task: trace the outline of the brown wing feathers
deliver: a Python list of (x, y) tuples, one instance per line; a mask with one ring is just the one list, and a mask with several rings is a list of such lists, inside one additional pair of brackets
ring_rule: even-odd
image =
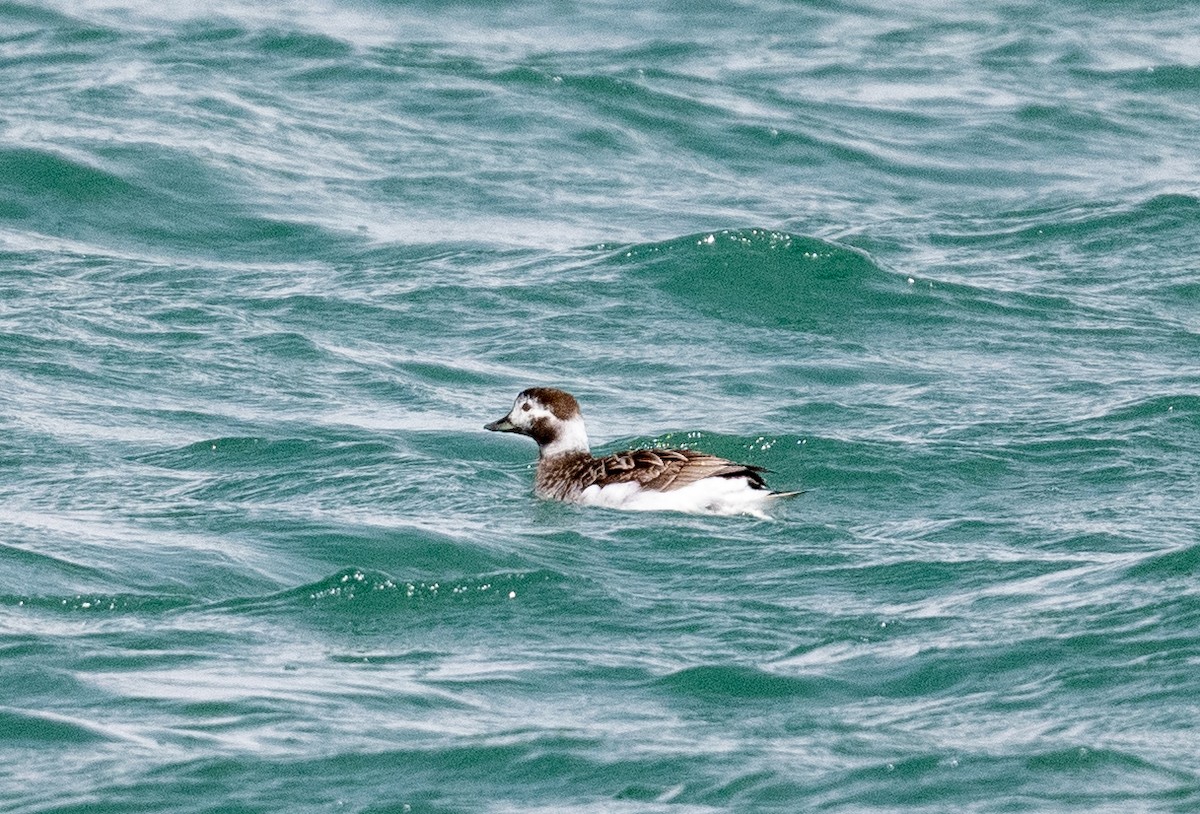
[(588, 480), (589, 485), (600, 481), (613, 482), (637, 482), (646, 488), (667, 491), (677, 489), (708, 477), (746, 477), (752, 486), (766, 489), (766, 484), (759, 473), (765, 471), (760, 467), (738, 464), (716, 456), (690, 450), (666, 450), (642, 449), (617, 453), (601, 458), (592, 459)]

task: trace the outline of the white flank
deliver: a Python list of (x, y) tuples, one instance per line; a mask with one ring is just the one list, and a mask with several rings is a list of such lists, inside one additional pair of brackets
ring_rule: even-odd
[(700, 514), (729, 515), (747, 514), (763, 519), (771, 519), (763, 510), (772, 499), (772, 492), (750, 487), (745, 478), (705, 478), (676, 490), (666, 491), (644, 489), (635, 482), (588, 486), (576, 499), (581, 504), (628, 510), (670, 511)]

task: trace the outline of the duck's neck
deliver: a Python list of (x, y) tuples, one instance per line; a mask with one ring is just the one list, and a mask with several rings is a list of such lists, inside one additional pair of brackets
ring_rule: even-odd
[(590, 448), (585, 428), (581, 418), (574, 418), (562, 423), (557, 434), (551, 441), (539, 447), (539, 458), (543, 460), (566, 454), (581, 454), (590, 456)]

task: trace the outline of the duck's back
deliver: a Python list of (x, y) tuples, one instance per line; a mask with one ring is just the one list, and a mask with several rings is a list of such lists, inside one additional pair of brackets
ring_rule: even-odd
[[(621, 452), (597, 458), (583, 452), (556, 456), (539, 461), (535, 487), (538, 494), (546, 498), (632, 508), (634, 503), (654, 503), (657, 496), (664, 496), (667, 503), (678, 503), (685, 496), (673, 494), (686, 489), (690, 492), (721, 494), (740, 492), (756, 493), (759, 499), (771, 493), (761, 476), (762, 468), (733, 462), (711, 454), (685, 449), (640, 449)], [(709, 486), (698, 490), (707, 481)]]

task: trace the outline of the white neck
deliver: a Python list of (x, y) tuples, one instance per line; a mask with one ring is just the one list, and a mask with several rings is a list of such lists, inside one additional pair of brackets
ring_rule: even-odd
[(558, 436), (554, 441), (540, 448), (539, 457), (546, 458), (567, 453), (579, 452), (590, 453), (590, 449), (584, 424), (581, 417), (576, 417), (562, 422)]

